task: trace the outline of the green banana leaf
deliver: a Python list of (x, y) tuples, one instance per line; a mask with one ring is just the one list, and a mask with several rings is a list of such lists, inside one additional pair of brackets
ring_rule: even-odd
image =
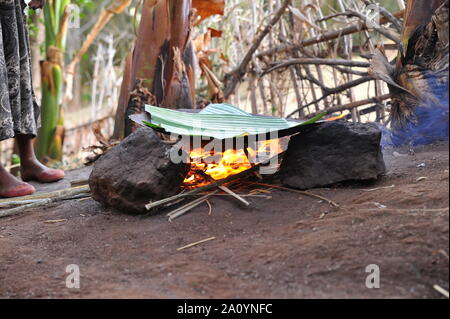
[(305, 122), (298, 122), (280, 118), (256, 115), (250, 114), (238, 108), (228, 104), (211, 104), (198, 113), (191, 113), (156, 107), (157, 106), (146, 105), (146, 112), (151, 115), (151, 121), (143, 121), (144, 124), (155, 129), (163, 129), (167, 132), (187, 136), (200, 136), (221, 139), (225, 139), (253, 135), (266, 134), (315, 123), (324, 117), (325, 114), (321, 114), (310, 120)]

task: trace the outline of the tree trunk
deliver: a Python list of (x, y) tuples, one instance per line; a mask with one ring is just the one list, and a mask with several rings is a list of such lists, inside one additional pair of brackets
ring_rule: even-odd
[(142, 16), (133, 52), (127, 60), (116, 117), (113, 139), (122, 139), (134, 130), (132, 122), (128, 119), (129, 115), (144, 112), (145, 104), (153, 104), (169, 108), (193, 108), (195, 104), (195, 86), (194, 63), (195, 57), (190, 37), (191, 27), (191, 0), (166, 0), (162, 1), (144, 0), (142, 11)]

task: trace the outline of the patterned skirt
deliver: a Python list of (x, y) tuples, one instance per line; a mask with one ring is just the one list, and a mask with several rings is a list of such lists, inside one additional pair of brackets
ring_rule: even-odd
[(0, 141), (6, 139), (14, 137), (18, 134), (24, 134), (36, 136), (38, 127), (39, 109), (33, 92), (31, 74), (31, 64), (26, 17), (24, 13), (26, 5), (23, 0), (0, 0)]

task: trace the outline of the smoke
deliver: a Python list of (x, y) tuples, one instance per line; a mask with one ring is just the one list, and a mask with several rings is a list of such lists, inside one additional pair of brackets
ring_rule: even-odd
[(398, 147), (404, 145), (414, 146), (431, 144), (436, 141), (448, 140), (449, 136), (449, 85), (448, 80), (444, 83), (435, 79), (429, 79), (429, 86), (433, 88), (433, 95), (426, 101), (417, 106), (415, 110), (415, 117), (413, 121), (409, 121), (402, 129), (391, 130), (385, 127), (380, 127), (383, 133), (382, 146), (393, 146)]

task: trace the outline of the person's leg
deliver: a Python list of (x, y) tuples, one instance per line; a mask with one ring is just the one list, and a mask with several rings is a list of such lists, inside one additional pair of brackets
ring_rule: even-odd
[(0, 197), (17, 197), (30, 195), (35, 192), (35, 188), (27, 183), (22, 182), (6, 171), (4, 167), (0, 163)]
[(16, 138), (18, 145), (20, 154), (21, 162), (21, 176), (24, 181), (36, 181), (46, 183), (55, 182), (60, 180), (65, 177), (64, 171), (55, 169), (51, 169), (45, 166), (39, 162), (35, 155), (32, 140), (32, 136), (28, 135), (17, 135)]

